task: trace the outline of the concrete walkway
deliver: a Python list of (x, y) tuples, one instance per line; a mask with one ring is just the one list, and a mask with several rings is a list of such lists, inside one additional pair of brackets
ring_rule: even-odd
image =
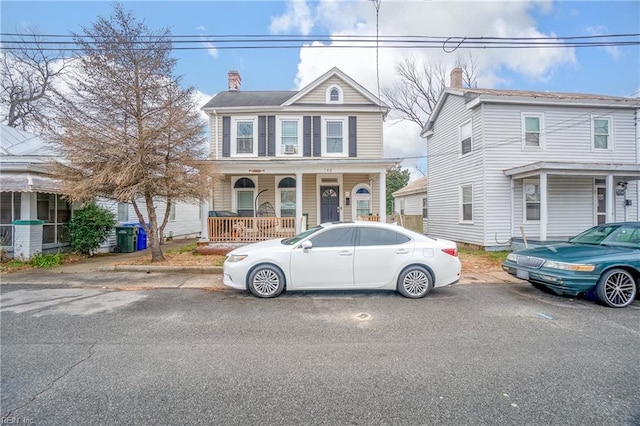
[[(220, 291), (227, 289), (222, 283), (222, 267), (134, 265), (123, 265), (122, 263), (133, 258), (150, 257), (150, 249), (132, 253), (104, 254), (74, 263), (51, 268), (36, 269), (0, 274), (0, 285), (25, 285), (29, 284), (40, 285), (44, 284), (51, 285), (100, 288), (118, 290), (127, 290), (161, 288), (196, 288)], [(503, 283), (522, 282), (501, 271), (486, 273), (465, 272), (463, 264), (463, 273), (459, 284), (490, 283)], [(162, 246), (163, 252), (186, 245), (196, 240), (172, 240)]]

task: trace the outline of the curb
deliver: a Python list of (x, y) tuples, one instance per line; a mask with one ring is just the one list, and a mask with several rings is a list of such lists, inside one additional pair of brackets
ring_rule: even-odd
[(133, 272), (150, 273), (154, 272), (167, 273), (189, 273), (212, 274), (222, 274), (222, 267), (196, 266), (182, 266), (178, 267), (147, 265), (115, 265), (108, 267), (102, 267), (97, 270), (101, 272)]

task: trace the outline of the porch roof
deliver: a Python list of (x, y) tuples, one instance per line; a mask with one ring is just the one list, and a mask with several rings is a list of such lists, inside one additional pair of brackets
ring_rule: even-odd
[(593, 163), (587, 162), (583, 163), (575, 162), (553, 162), (539, 161), (503, 170), (504, 174), (514, 179), (521, 179), (538, 175), (543, 172), (554, 175), (587, 176), (602, 176), (613, 175), (628, 180), (636, 180), (640, 179), (640, 164), (624, 163)]
[(26, 172), (28, 173), (3, 173), (0, 176), (0, 192), (35, 192), (61, 194), (61, 185), (59, 181), (47, 176)]
[(394, 158), (388, 159), (358, 159), (354, 158), (330, 159), (311, 158), (289, 159), (277, 159), (271, 158), (263, 160), (252, 158), (250, 159), (235, 159), (211, 160), (218, 173), (227, 174), (291, 174), (299, 171), (305, 174), (356, 173), (374, 173), (385, 172), (401, 162), (401, 159)]

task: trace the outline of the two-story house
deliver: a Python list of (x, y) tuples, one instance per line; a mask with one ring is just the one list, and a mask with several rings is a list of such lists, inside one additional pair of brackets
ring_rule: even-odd
[(484, 247), (489, 250), (507, 248), (517, 239), (547, 241), (564, 240), (593, 225), (610, 222), (640, 220), (638, 204), (640, 197), (640, 99), (584, 94), (462, 88), (461, 69), (454, 69), (451, 75), (451, 87), (444, 90), (421, 134), (427, 140), (429, 184), (429, 234)]
[(399, 161), (383, 159), (383, 122), (390, 108), (362, 86), (338, 69), (333, 68), (299, 91), (242, 91), (240, 74), (235, 70), (228, 73), (229, 90), (218, 93), (202, 108), (210, 117), (211, 160), (219, 174), (212, 184), (212, 195), (209, 201), (211, 212), (230, 211), (243, 218), (227, 226), (215, 225), (216, 218), (209, 218), (208, 237), (209, 241), (250, 240), (292, 234), (307, 227), (326, 222), (373, 216), (385, 221), (386, 189), (386, 172)]

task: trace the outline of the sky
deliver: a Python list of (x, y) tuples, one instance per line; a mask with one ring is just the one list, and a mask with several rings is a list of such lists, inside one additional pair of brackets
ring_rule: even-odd
[[(343, 35), (376, 36), (376, 25), (380, 36), (497, 37), (561, 37), (640, 33), (640, 1), (559, 1), (541, 0), (481, 1), (381, 0), (377, 20), (375, 4), (370, 0), (212, 1), (121, 1), (122, 5), (155, 32), (167, 27), (174, 36), (194, 36), (203, 40), (195, 50), (174, 50), (173, 55), (177, 60), (176, 73), (183, 76), (184, 83), (196, 88), (204, 103), (218, 92), (227, 90), (227, 71), (238, 70), (242, 79), (242, 90), (299, 90), (335, 66), (378, 96), (378, 75), (381, 87), (388, 87), (399, 81), (394, 68), (406, 58), (439, 64), (450, 70), (458, 60), (472, 55), (478, 64), (478, 87), (521, 90), (591, 93), (640, 97), (640, 37), (634, 37), (636, 45), (574, 48), (498, 49), (472, 49), (461, 47), (448, 52), (440, 48), (379, 48), (353, 48), (339, 48), (345, 43), (334, 38)], [(109, 1), (10, 1), (0, 0), (1, 33), (20, 33), (29, 28), (48, 35), (79, 33), (96, 22), (98, 15), (107, 18), (113, 13), (113, 3)], [(419, 137), (420, 129), (416, 124), (394, 120), (393, 113), (385, 123), (385, 157), (404, 159), (403, 166), (410, 168), (414, 177), (425, 171), (426, 142)], [(256, 43), (243, 43), (255, 48), (224, 49), (228, 44), (212, 44), (203, 39), (208, 35), (306, 36), (306, 41), (293, 48), (255, 49)]]

